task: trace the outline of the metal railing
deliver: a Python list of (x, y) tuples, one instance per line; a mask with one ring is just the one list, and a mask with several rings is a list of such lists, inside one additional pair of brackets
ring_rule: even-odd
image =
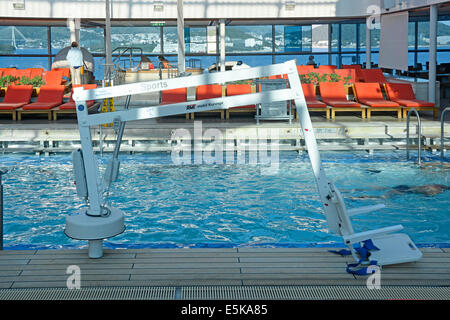
[(416, 115), (418, 120), (418, 165), (421, 166), (421, 154), (422, 134), (422, 130), (420, 117), (418, 111), (414, 108), (412, 108), (408, 111), (407, 116), (407, 135), (406, 140), (407, 138), (406, 151), (406, 156), (408, 161), (409, 159), (409, 131), (410, 115), (413, 111)]
[(441, 159), (445, 158), (444, 157), (444, 118), (446, 112), (450, 110), (450, 107), (447, 107), (442, 111), (441, 116), (441, 147), (440, 145)]
[(8, 170), (1, 170), (0, 168), (0, 250), (3, 250), (3, 192), (2, 175), (6, 174)]

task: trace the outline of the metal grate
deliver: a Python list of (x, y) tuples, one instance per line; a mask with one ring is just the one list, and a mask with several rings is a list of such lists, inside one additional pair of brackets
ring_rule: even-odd
[(450, 300), (450, 287), (427, 287), (385, 286), (378, 290), (370, 290), (363, 286), (191, 286), (189, 287), (104, 287), (75, 289), (55, 288), (5, 289), (0, 290), (0, 300), (179, 300), (303, 300), (384, 300), (388, 299), (397, 300), (409, 299), (414, 300)]
[(175, 298), (175, 287), (98, 287), (96, 288), (91, 288), (73, 289), (71, 290), (64, 288), (22, 289), (8, 289), (0, 290), (0, 300), (170, 300)]
[(378, 290), (374, 289), (370, 290), (364, 286), (238, 286), (232, 287), (228, 286), (224, 287), (183, 287), (181, 293), (181, 299), (192, 300), (226, 300), (230, 299), (243, 300), (375, 300), (398, 299), (440, 300), (446, 300), (450, 299), (450, 287), (423, 287), (385, 286)]

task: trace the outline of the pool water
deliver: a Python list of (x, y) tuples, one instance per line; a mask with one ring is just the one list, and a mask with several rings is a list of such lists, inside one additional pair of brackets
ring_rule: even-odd
[[(120, 155), (121, 168), (119, 181), (113, 185), (109, 198), (110, 204), (124, 211), (126, 228), (124, 233), (108, 240), (105, 244), (111, 247), (178, 247), (262, 245), (283, 246), (336, 245), (342, 242), (341, 238), (329, 232), (317, 191), (308, 156), (294, 152), (280, 152), (278, 171), (269, 175), (264, 169), (267, 165), (233, 164), (174, 165), (169, 153), (133, 155)], [(420, 169), (411, 161), (406, 162), (404, 152), (357, 153), (328, 152), (321, 155), (327, 175), (342, 192), (349, 208), (380, 203), (384, 203), (386, 208), (373, 213), (357, 216), (352, 219), (356, 232), (402, 223), (407, 234), (418, 244), (435, 244), (450, 243), (450, 191), (431, 196), (412, 194), (403, 194), (382, 198), (389, 188), (399, 185), (450, 184), (449, 162), (440, 165), (437, 156), (429, 155), (424, 164), (437, 163)], [(4, 248), (56, 248), (85, 246), (88, 242), (69, 239), (64, 233), (65, 216), (87, 206), (76, 195), (70, 155), (43, 157), (27, 155), (2, 155), (0, 167), (10, 169), (4, 177)], [(106, 155), (99, 159), (101, 173), (111, 155)]]

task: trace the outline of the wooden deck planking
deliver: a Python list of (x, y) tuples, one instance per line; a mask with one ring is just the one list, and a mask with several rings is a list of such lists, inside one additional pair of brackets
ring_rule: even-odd
[[(355, 262), (348, 256), (344, 257), (328, 252), (328, 248), (244, 248), (204, 249), (137, 249), (117, 250), (107, 249), (102, 259), (88, 259), (86, 250), (44, 250), (0, 251), (0, 288), (29, 288), (66, 287), (67, 276), (66, 272), (68, 265), (78, 265), (81, 270), (81, 285), (88, 287), (129, 286), (181, 286), (206, 285), (365, 285), (367, 277), (352, 276), (345, 271), (347, 264)], [(421, 248), (424, 256), (420, 261), (416, 262), (383, 267), (381, 274), (382, 284), (388, 285), (427, 286), (450, 286), (450, 250), (438, 248)]]

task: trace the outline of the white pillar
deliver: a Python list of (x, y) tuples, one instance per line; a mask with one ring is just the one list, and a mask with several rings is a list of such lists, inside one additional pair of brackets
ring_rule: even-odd
[(184, 23), (183, 0), (177, 0), (177, 22), (178, 44), (178, 72), (181, 73), (185, 72), (185, 56)]
[(68, 25), (70, 34), (70, 41), (71, 43), (75, 41), (76, 42), (79, 44), (80, 44), (80, 19), (71, 19), (68, 21)]
[(110, 80), (110, 72), (112, 72), (112, 53), (111, 32), (111, 18), (110, 9), (111, 9), (109, 0), (106, 0), (105, 6), (105, 15), (106, 19), (105, 28), (105, 51), (106, 57), (105, 61), (106, 65), (105, 67), (106, 75), (108, 75), (108, 80)]
[(436, 57), (437, 35), (437, 26), (438, 10), (437, 5), (430, 5), (430, 30), (429, 63), (429, 84), (428, 88), (429, 92), (428, 97), (428, 101), (436, 103)]
[(225, 58), (226, 54), (225, 49), (225, 20), (221, 19), (220, 22), (220, 72), (225, 71)]
[(366, 23), (366, 69), (370, 69), (371, 67), (371, 29), (369, 28), (368, 27)]

